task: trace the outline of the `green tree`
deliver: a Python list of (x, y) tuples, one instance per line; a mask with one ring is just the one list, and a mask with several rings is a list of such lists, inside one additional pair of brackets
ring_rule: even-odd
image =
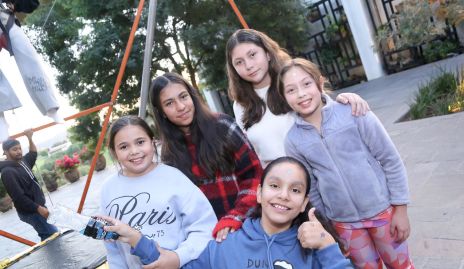
[[(185, 30), (181, 33), (183, 40), (187, 40), (196, 59), (201, 59), (199, 71), (200, 76), (204, 81), (208, 89), (221, 90), (227, 89), (227, 80), (225, 68), (225, 46), (230, 35), (242, 26), (229, 4), (225, 1), (211, 0), (213, 1), (179, 1), (183, 4), (176, 3), (175, 17), (184, 14)], [(293, 56), (303, 52), (308, 43), (308, 35), (309, 25), (305, 20), (306, 8), (297, 0), (268, 1), (262, 0), (237, 0), (235, 1), (249, 27), (266, 33), (283, 47), (287, 49)], [(199, 6), (198, 2), (204, 4)]]
[[(37, 10), (26, 18), (26, 25), (39, 32), (37, 39), (38, 47), (47, 57), (49, 61), (58, 71), (57, 83), (60, 92), (69, 97), (71, 104), (82, 110), (107, 102), (110, 98), (136, 11), (138, 1), (122, 0), (95, 1), (91, 0), (56, 0), (55, 4), (46, 24), (42, 26), (53, 4), (51, 0), (45, 0)], [(229, 36), (241, 26), (227, 1), (211, 0), (188, 0), (182, 1), (160, 0), (157, 6), (155, 41), (153, 49), (152, 68), (153, 75), (160, 71), (175, 71), (179, 73), (187, 73), (192, 84), (197, 87), (197, 75), (205, 82), (209, 89), (227, 89), (224, 46)], [(237, 0), (236, 2), (250, 27), (267, 33), (294, 54), (303, 51), (307, 41), (307, 25), (304, 19), (305, 10), (298, 0), (266, 1), (261, 0)], [(146, 4), (117, 100), (116, 114), (136, 113), (140, 91), (140, 85), (148, 8)], [(73, 131), (74, 140), (94, 143), (101, 126), (99, 114), (95, 113), (78, 119)]]

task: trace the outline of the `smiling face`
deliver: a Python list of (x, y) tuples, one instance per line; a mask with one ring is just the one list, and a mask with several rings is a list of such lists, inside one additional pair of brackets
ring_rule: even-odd
[(124, 175), (131, 177), (141, 176), (152, 170), (157, 165), (152, 161), (155, 153), (155, 148), (153, 144), (153, 141), (142, 127), (135, 125), (127, 125), (118, 131), (118, 132), (114, 137), (114, 155), (123, 168)]
[(269, 72), (269, 56), (264, 49), (252, 43), (240, 43), (232, 50), (231, 54), (231, 58), (232, 64), (234, 68), (241, 78), (251, 83), (255, 89), (262, 88), (271, 84), (271, 78)]
[(266, 233), (270, 235), (287, 230), (291, 225), (293, 221), (300, 213), (304, 211), (309, 199), (306, 194), (307, 184), (307, 180), (304, 172), (302, 168), (293, 163), (284, 162), (278, 164), (271, 168), (264, 179), (263, 184), (258, 187), (257, 201), (261, 206), (262, 210), (261, 217), (261, 223)]
[(322, 85), (318, 85), (312, 76), (300, 67), (294, 66), (289, 69), (282, 77), (283, 94), (289, 106), (302, 117), (305, 121), (312, 123), (317, 119), (323, 105), (322, 100), (322, 95), (321, 93)]
[(189, 133), (189, 127), (192, 123), (195, 111), (195, 107), (192, 99), (190, 95), (185, 86), (177, 83), (169, 83), (160, 93), (159, 97), (162, 110), (164, 114), (168, 119), (172, 123), (177, 126), (185, 133)]

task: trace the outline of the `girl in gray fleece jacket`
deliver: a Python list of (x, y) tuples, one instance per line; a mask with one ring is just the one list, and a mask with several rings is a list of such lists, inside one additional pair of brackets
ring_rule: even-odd
[(324, 80), (317, 66), (304, 59), (295, 59), (287, 62), (281, 70), (278, 78), (279, 92), (296, 115), (295, 123), (288, 133), (285, 142), (285, 148), (287, 155), (294, 157), (303, 162), (311, 173), (311, 203), (331, 220), (354, 264), (359, 268), (382, 268), (382, 261), (389, 268), (414, 268), (409, 257), (406, 240), (410, 232), (407, 210), (409, 195), (406, 171), (398, 152), (378, 118), (371, 111), (360, 117), (353, 117), (350, 109), (333, 101), (323, 91)]

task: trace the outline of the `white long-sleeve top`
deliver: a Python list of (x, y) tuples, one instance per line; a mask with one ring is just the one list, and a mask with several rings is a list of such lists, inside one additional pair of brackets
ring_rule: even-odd
[(266, 110), (261, 120), (246, 130), (244, 129), (244, 125), (242, 119), (244, 112), (244, 108), (236, 102), (234, 102), (233, 107), (234, 112), (237, 123), (246, 134), (249, 140), (253, 146), (262, 164), (265, 164), (279, 157), (286, 156), (284, 146), (284, 141), (287, 133), (295, 122), (294, 117), (289, 113), (282, 115), (276, 115), (271, 112), (267, 106), (267, 94), (269, 87), (258, 89), (254, 89), (258, 95), (266, 104)]
[[(106, 180), (102, 188), (100, 210), (104, 214), (120, 220), (141, 232), (143, 236), (155, 241), (163, 248), (175, 251), (180, 259), (180, 266), (198, 257), (212, 238), (212, 231), (215, 226), (217, 219), (211, 205), (203, 193), (181, 172), (176, 168), (160, 163), (156, 168), (145, 175), (138, 177), (127, 177), (120, 174), (116, 174)], [(139, 257), (130, 254), (130, 245), (118, 241), (114, 242), (104, 242), (107, 249), (107, 259), (111, 268), (141, 268), (142, 264)]]

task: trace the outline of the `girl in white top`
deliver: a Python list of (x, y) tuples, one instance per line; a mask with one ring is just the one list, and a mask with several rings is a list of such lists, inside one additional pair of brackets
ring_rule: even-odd
[[(284, 143), (285, 136), (295, 120), (288, 111), (292, 111), (278, 93), (276, 81), (278, 73), (283, 62), (290, 59), (289, 55), (273, 40), (264, 33), (251, 29), (239, 29), (229, 39), (226, 46), (226, 64), (229, 83), (229, 94), (234, 101), (233, 109), (237, 123), (246, 133), (263, 165), (279, 157), (285, 156)], [(351, 104), (354, 116), (363, 114), (369, 109), (367, 103), (357, 95), (352, 93), (342, 93), (337, 98), (338, 102)]]

